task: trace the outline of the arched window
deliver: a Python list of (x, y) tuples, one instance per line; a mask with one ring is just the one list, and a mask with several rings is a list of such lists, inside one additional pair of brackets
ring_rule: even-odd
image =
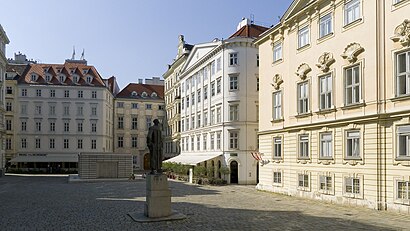
[(138, 95), (136, 91), (132, 91), (131, 95), (132, 97), (136, 97)]
[(59, 78), (60, 83), (64, 83), (65, 81), (65, 76), (64, 75), (60, 75)]
[(93, 82), (92, 81), (92, 77), (91, 76), (87, 76), (86, 78), (86, 82), (89, 83)]
[(158, 96), (156, 92), (153, 92), (151, 95), (152, 98), (156, 98)]
[(142, 92), (141, 96), (144, 98), (147, 97), (147, 93), (146, 92)]

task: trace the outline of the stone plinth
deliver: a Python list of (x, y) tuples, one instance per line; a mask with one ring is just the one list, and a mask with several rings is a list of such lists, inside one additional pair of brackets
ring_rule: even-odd
[(168, 186), (168, 181), (166, 175), (160, 174), (148, 174), (146, 178), (146, 201), (144, 209), (144, 214), (146, 217), (153, 218), (167, 217), (172, 214), (171, 205), (171, 192)]

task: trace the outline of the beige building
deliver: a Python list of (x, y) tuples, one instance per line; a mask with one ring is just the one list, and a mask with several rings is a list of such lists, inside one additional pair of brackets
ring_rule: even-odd
[(6, 161), (5, 160), (5, 150), (4, 146), (5, 138), (5, 126), (4, 122), (5, 110), (5, 80), (4, 82), (5, 76), (7, 63), (6, 54), (6, 46), (9, 42), (9, 40), (2, 26), (0, 24), (0, 176), (4, 173), (3, 169), (5, 166)]
[(260, 64), (260, 91), (259, 100), (260, 108), (270, 108), (269, 113), (259, 113), (259, 148), (262, 158), (260, 162), (260, 180), (258, 189), (338, 203), (361, 206), (382, 210), (394, 210), (406, 213), (410, 213), (410, 31), (410, 1), (406, 0), (310, 0), (295, 0), (283, 16), (280, 23), (261, 35), (255, 42), (259, 46)]
[(168, 125), (165, 129), (165, 138), (164, 136), (165, 148), (164, 152), (166, 159), (177, 155), (181, 153), (180, 145), (181, 137), (181, 93), (180, 80), (179, 75), (181, 74), (181, 70), (187, 59), (189, 54), (193, 47), (194, 46), (185, 42), (183, 35), (179, 35), (178, 51), (177, 55), (172, 64), (168, 66), (168, 70), (163, 74), (163, 76), (165, 83), (165, 101), (167, 116)]
[(160, 78), (147, 79), (146, 82), (155, 83), (156, 84), (131, 83), (118, 93), (114, 101), (115, 106), (114, 110), (114, 153), (125, 153), (133, 155), (133, 168), (139, 170), (149, 170), (149, 151), (146, 145), (146, 137), (148, 132), (148, 128), (152, 125), (152, 120), (157, 119), (166, 126), (165, 115), (164, 88), (162, 81), (153, 81)]

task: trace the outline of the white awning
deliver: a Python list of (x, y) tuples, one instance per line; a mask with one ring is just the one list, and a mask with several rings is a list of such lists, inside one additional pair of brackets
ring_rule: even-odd
[(199, 163), (204, 161), (209, 160), (222, 155), (221, 153), (189, 153), (191, 154), (186, 153), (185, 154), (181, 154), (177, 156), (164, 161), (165, 162), (171, 163), (171, 162), (175, 163), (179, 163), (187, 165), (195, 165)]
[(13, 158), (10, 162), (78, 162), (78, 154), (22, 154), (20, 153), (17, 157)]

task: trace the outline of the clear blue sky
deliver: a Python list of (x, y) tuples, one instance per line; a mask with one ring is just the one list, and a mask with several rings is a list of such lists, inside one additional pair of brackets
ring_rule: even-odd
[(80, 57), (83, 47), (85, 51), (85, 57), (89, 65), (94, 65), (104, 78), (116, 76), (121, 89), (131, 82), (137, 82), (138, 78), (149, 78), (155, 76), (160, 76), (164, 73), (176, 54), (179, 34), (183, 34), (187, 43), (194, 44), (208, 42), (215, 38), (227, 38), (236, 31), (236, 27), (243, 17), (249, 17), (252, 13), (256, 24), (268, 26), (278, 23), (278, 19), (289, 6), (292, 0), (263, 0), (259, 1), (241, 0), (209, 0), (205, 1), (169, 0), (73, 0), (66, 1), (46, 0), (23, 0), (17, 1), (5, 0), (0, 3), (0, 23), (5, 30), (11, 42), (7, 47), (7, 57), (12, 58), (16, 52), (22, 51), (30, 59), (38, 60), (44, 63), (63, 63), (65, 59), (71, 57), (73, 45), (76, 49), (76, 58)]

